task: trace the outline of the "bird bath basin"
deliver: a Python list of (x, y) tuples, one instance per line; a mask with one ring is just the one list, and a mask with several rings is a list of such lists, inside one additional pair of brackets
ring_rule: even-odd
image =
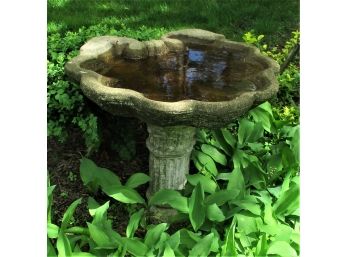
[(151, 195), (161, 189), (182, 189), (185, 185), (189, 167), (190, 155), (195, 142), (195, 128), (222, 128), (234, 119), (247, 112), (251, 107), (268, 99), (278, 92), (278, 83), (275, 77), (280, 68), (275, 61), (261, 54), (257, 48), (246, 44), (227, 40), (223, 35), (197, 29), (186, 29), (169, 33), (158, 40), (153, 40), (142, 42), (130, 38), (111, 36), (94, 37), (82, 46), (79, 55), (66, 64), (65, 70), (70, 78), (80, 83), (83, 93), (103, 109), (114, 115), (136, 117), (147, 123), (149, 135), (146, 144), (150, 152), (149, 167), (151, 179), (148, 194)]

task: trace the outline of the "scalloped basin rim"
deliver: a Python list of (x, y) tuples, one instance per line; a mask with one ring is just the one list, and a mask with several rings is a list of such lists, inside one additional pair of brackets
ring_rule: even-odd
[[(275, 75), (279, 72), (279, 65), (272, 59), (261, 54), (257, 48), (241, 43), (226, 40), (223, 35), (199, 29), (187, 29), (168, 33), (159, 40), (153, 40), (142, 42), (132, 39), (122, 37), (106, 36), (93, 38), (80, 48), (80, 54), (65, 65), (65, 72), (72, 79), (80, 83), (81, 88), (85, 95), (105, 110), (115, 115), (136, 117), (148, 123), (160, 126), (167, 126), (182, 125), (206, 128), (218, 128), (227, 125), (234, 119), (248, 111), (252, 106), (267, 100), (276, 94), (278, 90), (278, 82)], [(236, 51), (246, 51), (248, 55), (258, 58), (264, 62), (267, 68), (254, 75), (266, 83), (265, 89), (251, 92), (245, 92), (232, 100), (215, 102), (193, 100), (193, 99), (168, 102), (152, 100), (146, 97), (141, 93), (130, 89), (120, 88), (112, 88), (104, 85), (105, 77), (91, 70), (83, 69), (80, 65), (85, 61), (97, 58), (115, 58), (115, 56), (125, 56), (136, 59), (140, 57), (160, 55), (172, 51), (179, 51), (186, 43), (197, 43), (219, 47), (228, 47)]]

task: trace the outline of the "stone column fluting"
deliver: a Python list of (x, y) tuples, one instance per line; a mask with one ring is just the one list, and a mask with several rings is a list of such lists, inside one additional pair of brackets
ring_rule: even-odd
[(149, 197), (161, 189), (170, 189), (179, 190), (183, 189), (186, 183), (186, 176), (189, 171), (189, 165), (191, 152), (195, 143), (195, 134), (196, 130), (194, 127), (184, 126), (173, 126), (163, 127), (147, 124), (149, 136), (146, 141), (146, 145), (150, 152), (149, 161), (149, 169), (151, 180), (149, 189), (147, 193)]

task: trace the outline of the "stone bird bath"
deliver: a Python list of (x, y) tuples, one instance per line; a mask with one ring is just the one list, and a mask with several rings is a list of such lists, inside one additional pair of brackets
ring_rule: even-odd
[(83, 93), (103, 109), (114, 115), (137, 117), (146, 123), (149, 135), (146, 144), (150, 152), (149, 163), (149, 170), (151, 178), (148, 196), (161, 189), (174, 189), (179, 190), (184, 187), (189, 168), (190, 155), (195, 142), (195, 128), (222, 128), (234, 119), (247, 112), (251, 107), (268, 99), (278, 92), (278, 84), (276, 76), (280, 68), (275, 61), (261, 54), (257, 48), (246, 44), (227, 40), (223, 35), (197, 29), (185, 29), (166, 34), (161, 39), (142, 42), (129, 38), (113, 36), (104, 36), (92, 38), (81, 47), (79, 55), (66, 64), (65, 71), (70, 78), (80, 83)]

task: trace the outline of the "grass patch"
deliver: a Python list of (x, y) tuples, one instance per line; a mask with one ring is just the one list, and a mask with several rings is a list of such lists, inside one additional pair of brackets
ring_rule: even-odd
[(111, 1), (107, 0), (48, 0), (48, 30), (53, 32), (77, 31), (80, 27), (100, 24), (113, 25), (116, 30), (122, 30), (127, 29), (135, 31), (154, 30), (160, 30), (164, 33), (170, 30), (182, 28), (199, 28), (209, 30), (226, 35), (229, 39), (241, 41), (241, 35), (247, 31), (254, 30), (256, 34), (262, 34), (267, 35), (268, 44), (282, 44), (289, 36), (290, 32), (298, 28), (299, 18), (299, 1), (282, 1), (264, 0), (256, 1), (252, 0), (208, 1), (204, 0), (178, 1), (143, 0), (144, 1), (126, 0)]

